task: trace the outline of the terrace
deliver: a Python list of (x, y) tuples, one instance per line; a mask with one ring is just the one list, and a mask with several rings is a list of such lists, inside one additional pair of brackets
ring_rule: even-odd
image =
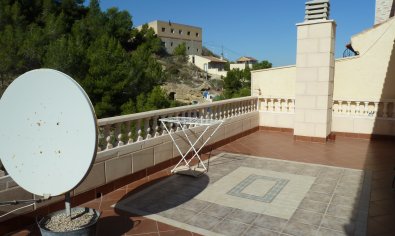
[[(395, 150), (392, 139), (371, 140), (348, 137), (343, 133), (338, 133), (336, 140), (325, 143), (316, 143), (295, 141), (292, 130), (259, 126), (259, 117), (268, 113), (258, 106), (258, 96), (216, 102), (205, 105), (196, 105), (155, 111), (99, 120), (100, 136), (100, 150), (90, 174), (73, 193), (73, 206), (81, 205), (98, 209), (103, 212), (98, 227), (99, 235), (186, 235), (218, 233), (230, 235), (234, 229), (228, 224), (237, 225), (237, 234), (275, 235), (281, 233), (285, 235), (312, 235), (316, 232), (326, 235), (352, 235), (357, 233), (372, 235), (392, 235), (395, 231), (393, 226), (395, 193), (391, 188), (395, 162), (393, 155)], [(203, 157), (210, 160), (210, 168), (206, 175), (196, 178), (170, 174), (170, 170), (180, 158), (168, 135), (160, 125), (152, 127), (161, 116), (199, 116), (226, 119), (225, 123), (205, 148)], [(252, 170), (251, 174), (268, 178), (286, 179), (290, 181), (272, 200), (280, 203), (257, 210), (252, 202), (267, 204), (256, 200), (233, 195), (228, 205), (212, 199), (213, 187), (224, 196), (231, 196), (225, 192), (242, 181), (243, 177), (234, 176), (237, 181), (231, 181), (227, 178), (240, 168)], [(21, 235), (37, 234), (36, 225), (26, 226), (33, 216), (45, 214), (64, 207), (61, 196), (47, 202), (39, 204), (35, 210), (27, 208), (24, 215), (12, 216), (2, 224), (2, 233), (18, 230), (12, 234)], [(251, 188), (242, 189), (247, 195), (266, 196), (266, 191), (274, 181), (263, 179), (252, 183)], [(29, 198), (28, 194), (14, 184), (8, 176), (1, 179), (6, 183), (8, 196)], [(163, 199), (181, 196), (183, 192), (190, 194), (166, 205), (154, 205)], [(296, 191), (296, 189), (305, 189), (281, 203), (284, 198), (281, 192)], [(202, 127), (190, 127), (191, 135), (196, 136), (202, 132)], [(149, 209), (137, 209), (130, 205), (134, 202), (139, 205), (154, 206)], [(172, 211), (179, 212), (173, 216), (165, 214)], [(295, 181), (295, 189), (287, 189)], [(173, 188), (174, 192), (161, 192)], [(254, 192), (254, 187), (263, 190)], [(174, 130), (175, 135), (181, 131)]]

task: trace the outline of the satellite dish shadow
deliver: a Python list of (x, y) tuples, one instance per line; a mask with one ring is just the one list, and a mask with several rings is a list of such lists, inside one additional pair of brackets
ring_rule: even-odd
[(196, 177), (185, 175), (180, 175), (178, 174), (160, 178), (140, 186), (123, 197), (115, 206), (115, 211), (119, 214), (126, 214), (131, 217), (135, 217), (161, 213), (173, 209), (190, 201), (207, 187), (209, 183), (209, 177), (205, 174)]

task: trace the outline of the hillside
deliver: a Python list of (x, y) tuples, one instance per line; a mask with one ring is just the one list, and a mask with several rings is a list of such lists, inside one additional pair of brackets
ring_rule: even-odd
[(190, 104), (194, 101), (201, 103), (207, 102), (202, 95), (203, 90), (209, 90), (210, 94), (216, 95), (220, 94), (223, 88), (223, 80), (218, 76), (207, 75), (204, 71), (189, 63), (183, 57), (177, 56), (169, 56), (167, 57), (163, 57), (158, 59), (158, 61), (162, 66), (166, 74), (166, 81), (161, 87), (165, 90), (167, 94), (175, 93), (175, 100), (188, 104)]

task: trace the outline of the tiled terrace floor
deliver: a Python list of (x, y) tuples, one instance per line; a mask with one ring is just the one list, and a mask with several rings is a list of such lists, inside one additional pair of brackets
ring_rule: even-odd
[[(294, 142), (292, 134), (263, 131), (259, 131), (237, 140), (213, 151), (212, 156), (224, 152), (235, 153), (301, 162), (341, 167), (367, 170), (372, 171), (372, 177), (368, 225), (368, 235), (395, 235), (395, 192), (391, 188), (392, 179), (395, 173), (393, 169), (395, 165), (395, 141), (370, 141), (337, 137), (336, 142), (324, 144)], [(98, 199), (83, 205), (102, 210), (102, 215), (98, 227), (99, 235), (197, 235), (190, 232), (153, 220), (121, 211), (110, 206), (147, 187), (169, 175), (169, 168), (114, 191)], [(21, 230), (17, 235), (35, 234), (36, 230), (32, 229)]]

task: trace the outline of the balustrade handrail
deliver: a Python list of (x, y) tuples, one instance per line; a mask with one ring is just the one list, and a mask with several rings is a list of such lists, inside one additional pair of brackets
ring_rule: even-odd
[(395, 99), (384, 99), (376, 100), (378, 99), (369, 100), (365, 99), (365, 100), (358, 99), (354, 99), (344, 98), (345, 99), (339, 98), (334, 98), (333, 101), (334, 102), (340, 101), (345, 102), (374, 102), (372, 103), (377, 102), (395, 102)]
[(256, 96), (247, 96), (249, 97), (236, 98), (219, 101), (208, 103), (199, 104), (183, 106), (171, 108), (161, 109), (150, 111), (137, 113), (126, 115), (112, 117), (104, 118), (98, 120), (98, 126), (102, 126), (115, 124), (124, 122), (129, 121), (141, 119), (157, 116), (166, 115), (172, 113), (176, 113), (188, 110), (193, 110), (211, 107), (214, 106), (224, 105), (236, 102), (240, 102), (259, 98)]
[(295, 99), (295, 97), (289, 97), (273, 96), (266, 96), (260, 95), (256, 97), (259, 99)]

